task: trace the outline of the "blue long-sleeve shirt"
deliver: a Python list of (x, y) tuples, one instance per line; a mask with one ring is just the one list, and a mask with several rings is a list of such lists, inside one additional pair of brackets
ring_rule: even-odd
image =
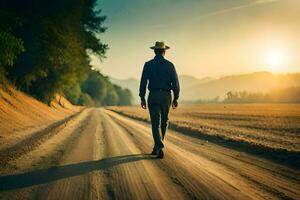
[(147, 84), (148, 84), (148, 89), (150, 92), (153, 91), (157, 91), (161, 90), (165, 91), (169, 91), (173, 90), (174, 98), (176, 101), (179, 97), (180, 88), (179, 83), (178, 76), (175, 68), (173, 64), (162, 56), (160, 55), (156, 55), (153, 59), (145, 63), (142, 74), (140, 82), (139, 95), (141, 99), (141, 100), (145, 100), (145, 96)]

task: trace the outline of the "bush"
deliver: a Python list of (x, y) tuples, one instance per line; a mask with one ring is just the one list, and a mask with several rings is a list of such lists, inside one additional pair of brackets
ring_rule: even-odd
[(78, 104), (84, 106), (94, 106), (95, 104), (93, 100), (88, 94), (84, 93), (83, 92), (80, 96), (79, 101), (78, 99)]

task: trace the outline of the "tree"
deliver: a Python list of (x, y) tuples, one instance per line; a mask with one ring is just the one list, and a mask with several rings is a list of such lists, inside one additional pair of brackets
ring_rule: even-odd
[(108, 77), (104, 76), (98, 71), (91, 70), (93, 71), (90, 71), (89, 75), (86, 81), (85, 80), (81, 86), (81, 88), (82, 92), (88, 94), (92, 99), (95, 103), (96, 106), (115, 105), (130, 105), (132, 100), (132, 96), (131, 92), (127, 89), (123, 89), (119, 86), (113, 84), (109, 81)]
[(17, 17), (11, 13), (6, 11), (2, 9), (0, 9), (0, 47), (1, 51), (0, 56), (0, 79), (2, 80), (6, 70), (5, 67), (9, 67), (13, 66), (14, 62), (18, 55), (24, 51), (23, 41), (20, 38), (13, 35), (13, 30), (17, 27), (21, 26), (21, 19)]
[(24, 22), (22, 27), (16, 30), (15, 34), (19, 36), (23, 39), (26, 50), (17, 60), (14, 67), (8, 71), (9, 79), (14, 82), (17, 87), (31, 94), (41, 100), (49, 103), (57, 92), (65, 91), (68, 85), (74, 85), (83, 82), (86, 78), (91, 68), (89, 55), (92, 54), (104, 59), (107, 46), (100, 41), (99, 34), (105, 32), (105, 28), (102, 24), (106, 17), (100, 16), (100, 11), (94, 10), (96, 0), (75, 0), (71, 1), (67, 0), (49, 0), (41, 1), (29, 0), (25, 1), (17, 0), (4, 0), (3, 6), (6, 10), (19, 16)]
[(90, 96), (94, 101), (97, 106), (102, 105), (105, 98), (107, 94), (108, 87), (107, 86), (108, 84), (106, 79), (101, 73), (97, 71), (91, 70), (87, 79), (81, 86), (82, 92), (89, 94)]
[(120, 86), (116, 85), (113, 85), (115, 89), (115, 90), (117, 93), (119, 98), (118, 99), (118, 103), (116, 104), (121, 105), (131, 105), (132, 103), (132, 98), (133, 100), (132, 94), (129, 89), (125, 88), (126, 89), (122, 89)]
[(88, 94), (84, 93), (82, 93), (78, 101), (79, 106), (80, 105), (89, 106), (94, 106), (95, 104), (93, 100)]
[[(41, 1), (31, 0), (3, 0), (0, 3), (2, 9), (1, 16), (6, 16), (5, 20), (12, 19), (13, 23), (1, 22), (0, 31), (0, 42), (5, 52), (0, 55), (0, 67), (7, 65), (13, 65), (13, 67), (5, 69), (8, 79), (12, 82), (20, 89), (32, 95), (38, 99), (49, 104), (57, 92), (62, 94), (74, 104), (89, 105), (126, 105), (131, 103), (131, 94), (129, 90), (125, 90), (112, 84), (107, 77), (102, 75), (99, 71), (92, 70), (90, 63), (90, 57), (92, 54), (101, 59), (105, 58), (105, 54), (108, 48), (108, 45), (102, 43), (99, 37), (107, 28), (102, 26), (106, 16), (101, 16), (101, 10), (95, 10), (96, 0), (45, 0)], [(23, 26), (19, 26), (19, 18)], [(21, 54), (25, 47), (26, 51)]]

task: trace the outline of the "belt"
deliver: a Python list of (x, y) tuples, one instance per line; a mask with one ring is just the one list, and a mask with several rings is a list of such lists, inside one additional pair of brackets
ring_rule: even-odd
[(161, 91), (168, 92), (172, 92), (170, 90), (164, 89), (155, 89), (150, 91), (151, 92), (156, 92)]

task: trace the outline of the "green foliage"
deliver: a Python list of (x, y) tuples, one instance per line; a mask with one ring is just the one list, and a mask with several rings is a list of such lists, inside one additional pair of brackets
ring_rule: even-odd
[(0, 72), (2, 75), (5, 71), (5, 67), (12, 66), (17, 56), (25, 50), (23, 45), (23, 41), (20, 38), (13, 35), (13, 29), (21, 25), (21, 20), (12, 14), (8, 12), (1, 9), (0, 10), (0, 47), (1, 51), (0, 56)]
[(81, 89), (79, 84), (73, 84), (75, 85), (71, 84), (73, 85), (67, 85), (64, 87), (62, 92), (69, 101), (73, 104), (81, 104), (78, 101), (82, 94)]
[(93, 106), (95, 105), (93, 99), (90, 97), (91, 96), (85, 93), (82, 93), (78, 101), (79, 106), (80, 105), (89, 106)]
[[(101, 59), (105, 58), (105, 54), (108, 48), (108, 45), (102, 43), (99, 37), (107, 28), (102, 26), (106, 16), (101, 16), (101, 10), (95, 10), (96, 0), (47, 0), (43, 1), (29, 0), (4, 0), (0, 2), (1, 9), (0, 16), (0, 46), (3, 51), (0, 55), (0, 69), (7, 74), (7, 78), (16, 85), (16, 87), (49, 104), (57, 92), (63, 94), (74, 104), (89, 105), (87, 106), (114, 105), (119, 104), (126, 105), (131, 103), (131, 95), (128, 90), (123, 90), (111, 84), (109, 80), (99, 72), (91, 70), (90, 61), (90, 56), (95, 55)], [(4, 67), (12, 65), (14, 67)]]
[(113, 86), (111, 85), (110, 85), (107, 92), (106, 96), (104, 100), (105, 105), (111, 106), (112, 105), (118, 105), (118, 102), (119, 98), (117, 92), (115, 91)]
[(3, 66), (12, 66), (18, 54), (25, 50), (24, 49), (23, 44), (21, 39), (15, 37), (11, 34), (10, 33), (5, 31), (1, 31), (0, 34), (0, 42), (1, 46), (0, 47), (3, 51), (0, 55), (0, 65)]
[(133, 98), (132, 94), (129, 89), (125, 88), (126, 89), (122, 89), (120, 86), (116, 85), (113, 85), (116, 92), (119, 98), (118, 97), (118, 102), (117, 104), (122, 106), (126, 105), (130, 105), (132, 104), (132, 100)]
[[(13, 13), (22, 19), (23, 23), (21, 28), (17, 29), (14, 33), (23, 39), (26, 52), (19, 57), (13, 68), (8, 70), (8, 78), (19, 88), (29, 93), (43, 101), (48, 102), (54, 97), (55, 93), (63, 91), (67, 88), (74, 87), (85, 80), (91, 68), (89, 54), (97, 55), (100, 58), (104, 58), (107, 46), (100, 41), (98, 35), (106, 30), (102, 24), (106, 17), (100, 16), (100, 11), (95, 11), (94, 6), (97, 0), (72, 0), (51, 0), (41, 1), (29, 0), (25, 1), (17, 0), (8, 0), (2, 2), (1, 6), (8, 12)], [(11, 62), (11, 57), (4, 55), (7, 60)]]
[(108, 82), (107, 80), (100, 72), (96, 71), (90, 71), (89, 75), (87, 79), (81, 86), (82, 92), (89, 94), (93, 100), (94, 100), (96, 105), (102, 105), (102, 104), (107, 93), (108, 87), (107, 88)]
[(109, 81), (108, 77), (102, 75), (100, 72), (92, 70), (92, 72), (91, 70), (87, 79), (81, 86), (81, 90), (92, 98), (95, 103), (96, 106), (115, 105), (130, 105), (132, 101), (132, 97), (131, 92), (127, 89), (122, 89), (121, 87), (114, 85)]

